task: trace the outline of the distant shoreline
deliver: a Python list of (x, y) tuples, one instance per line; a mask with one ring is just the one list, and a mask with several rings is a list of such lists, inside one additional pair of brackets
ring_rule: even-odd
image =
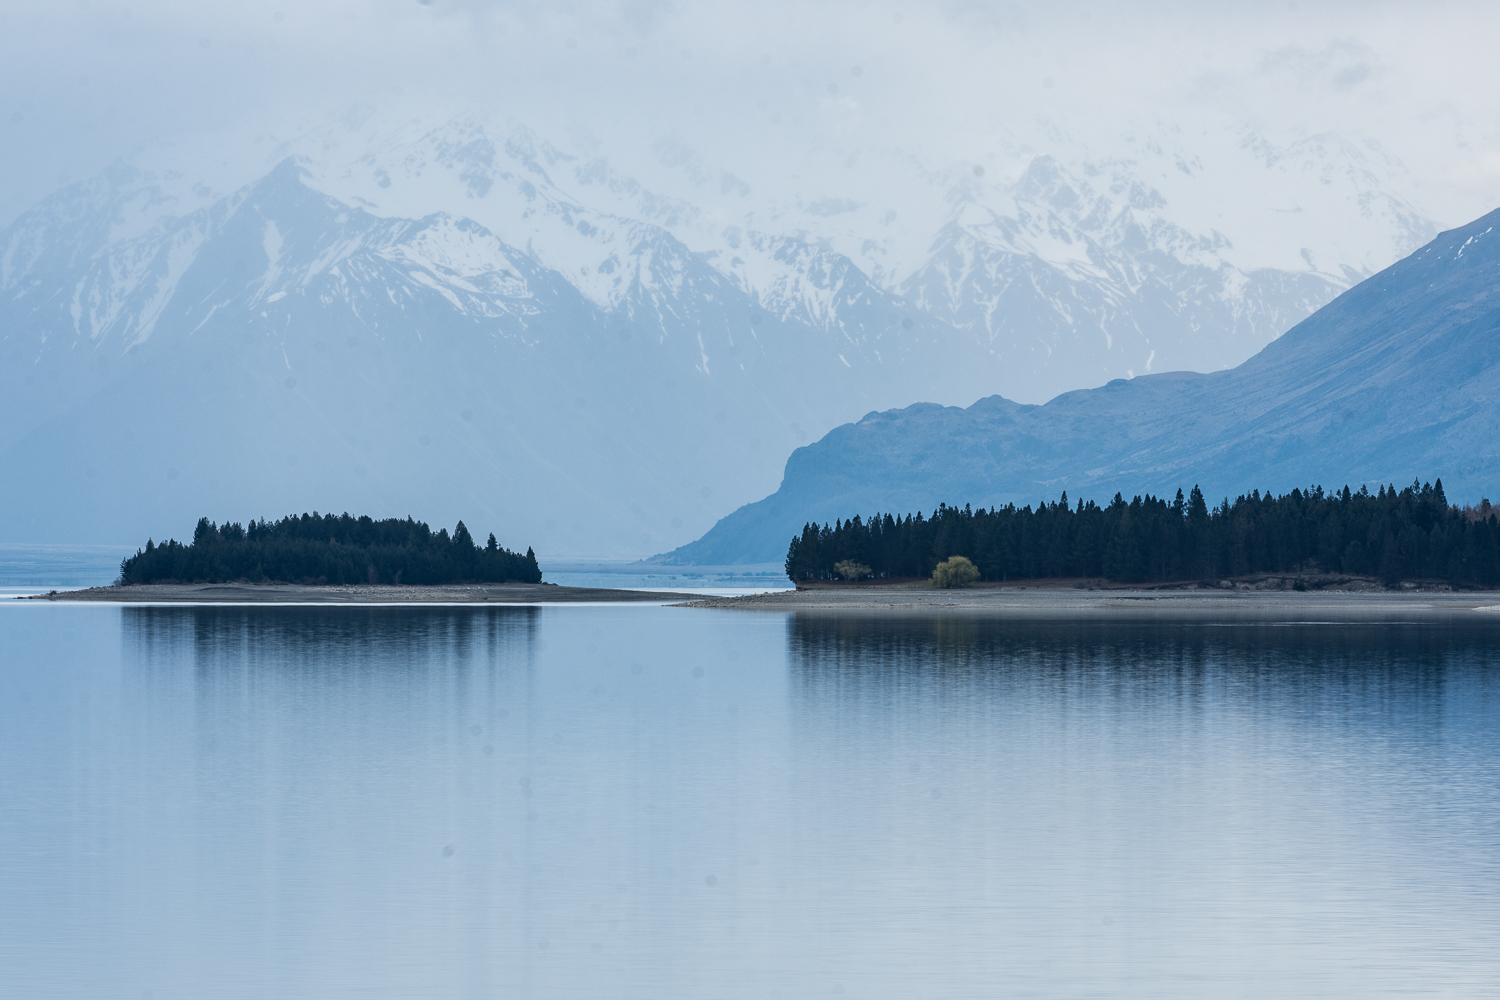
[(826, 585), (731, 597), (698, 594), (519, 583), (432, 585), (162, 584), (99, 587), (29, 595), (14, 599), (32, 601), (150, 605), (390, 605), (413, 604), (483, 606), (600, 603), (655, 603), (687, 608), (783, 612), (975, 613), (1046, 617), (1250, 615), (1275, 617), (1287, 613), (1366, 618), (1412, 613), (1489, 612), (1500, 626), (1500, 591), (1386, 590), (1174, 589), (1146, 586), (1079, 587), (1070, 582), (1042, 581), (941, 590), (915, 581), (869, 585)]
[(496, 583), (432, 585), (326, 585), (218, 583), (214, 584), (142, 584), (102, 587), (28, 595), (23, 600), (140, 604), (462, 604), (480, 605), (577, 603), (592, 602), (678, 602), (696, 599), (697, 595), (681, 592), (664, 593), (624, 589), (569, 587), (550, 584)]
[(868, 587), (822, 587), (731, 597), (705, 597), (675, 606), (699, 608), (765, 611), (973, 613), (1073, 617), (1136, 615), (1157, 616), (1217, 614), (1271, 615), (1316, 613), (1335, 617), (1349, 615), (1365, 618), (1412, 612), (1440, 613), (1480, 611), (1494, 614), (1495, 623), (1500, 626), (1500, 591), (1378, 590), (1295, 590), (1165, 589), (1114, 586), (1104, 590), (1037, 584), (1026, 586), (996, 586), (943, 590), (916, 585)]

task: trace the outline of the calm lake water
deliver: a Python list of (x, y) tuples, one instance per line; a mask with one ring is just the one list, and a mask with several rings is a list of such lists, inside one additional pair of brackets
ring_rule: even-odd
[(0, 606), (0, 995), (35, 998), (682, 997), (1497, 996), (1500, 976), (1500, 616), (1472, 612), (1407, 623), (1312, 624), (1148, 621), (1022, 622), (1000, 618), (758, 614), (649, 607), (453, 608), (137, 608)]

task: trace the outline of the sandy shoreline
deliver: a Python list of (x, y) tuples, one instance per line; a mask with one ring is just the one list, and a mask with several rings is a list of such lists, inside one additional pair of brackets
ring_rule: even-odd
[(385, 604), (410, 603), (459, 604), (534, 604), (600, 602), (677, 602), (691, 600), (698, 596), (690, 593), (663, 593), (635, 590), (569, 587), (546, 584), (506, 583), (421, 586), (367, 585), (225, 584), (153, 584), (103, 587), (28, 596), (22, 599), (82, 602), (169, 604), (243, 603), (248, 604)]
[(990, 588), (966, 590), (935, 590), (928, 588), (870, 588), (785, 591), (736, 597), (707, 597), (678, 606), (682, 607), (765, 611), (975, 613), (1027, 616), (1161, 615), (1238, 614), (1279, 616), (1283, 614), (1374, 617), (1413, 613), (1487, 612), (1500, 627), (1500, 592), (1388, 591), (1274, 591), (1110, 589), (1091, 590), (1051, 587)]

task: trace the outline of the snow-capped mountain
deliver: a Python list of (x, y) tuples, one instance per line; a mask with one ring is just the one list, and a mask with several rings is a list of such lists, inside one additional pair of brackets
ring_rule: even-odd
[[(1111, 155), (1099, 156), (1050, 124), (1026, 140), (997, 136), (985, 165), (930, 168), (906, 152), (864, 151), (848, 192), (778, 202), (675, 142), (658, 142), (660, 158), (677, 169), (681, 183), (666, 195), (625, 176), (595, 151), (566, 152), (505, 115), (470, 112), (442, 122), (360, 108), (339, 121), (291, 139), (200, 137), (197, 148), (155, 150), (163, 172), (191, 176), (221, 173), (222, 147), (237, 149), (227, 163), (264, 165), (220, 187), (225, 195), (289, 155), (300, 156), (315, 189), (378, 214), (417, 219), (436, 210), (474, 219), (562, 275), (601, 308), (613, 308), (635, 280), (651, 286), (656, 237), (668, 232), (772, 313), (817, 328), (842, 327), (850, 340), (891, 336), (892, 311), (915, 323), (925, 317), (967, 333), (965, 341), (992, 356), (983, 385), (954, 385), (952, 399), (998, 390), (1025, 401), (1043, 401), (1059, 391), (1150, 371), (1224, 368), (1237, 364), (1339, 292), (1425, 243), (1437, 230), (1400, 193), (1411, 185), (1399, 163), (1378, 149), (1327, 134), (1277, 146), (1234, 120), (1129, 122)], [(856, 283), (834, 316), (844, 274)], [(884, 312), (855, 321), (873, 299)]]
[(1210, 500), (1258, 491), (1398, 485), (1440, 477), (1452, 502), (1477, 505), (1500, 485), (1500, 441), (1493, 430), (1500, 419), (1500, 214), (1500, 209), (1458, 229), (1442, 233), (1424, 248), (1357, 285), (1237, 368), (1209, 373), (1164, 373), (1063, 394), (1044, 405), (1022, 405), (996, 395), (962, 408), (925, 404), (865, 416), (792, 453), (778, 491), (725, 517), (707, 535), (662, 559), (679, 564), (754, 563), (777, 559), (804, 524), (888, 512), (930, 511), (942, 503), (987, 507), (1052, 501), (1059, 495), (1107, 504), (1112, 494), (1169, 496), (1198, 484)]
[[(0, 432), (7, 477), (7, 529), (25, 536), (62, 537), (63, 524), (86, 525), (91, 537), (131, 537), (140, 530), (171, 531), (191, 510), (235, 503), (256, 511), (339, 506), (488, 517), (495, 529), (517, 525), (538, 543), (649, 549), (760, 479), (780, 455), (846, 406), (859, 373), (827, 344), (759, 309), (727, 278), (658, 229), (633, 244), (635, 274), (604, 311), (566, 279), (473, 221), (436, 213), (417, 220), (379, 217), (313, 189), (303, 168), (289, 158), (255, 184), (182, 217), (167, 217), (116, 244), (107, 234), (132, 206), (164, 196), (129, 189), (111, 201), (90, 188), (61, 194), (11, 228), (4, 250), (6, 418)], [(91, 199), (106, 218), (92, 247), (47, 239), (49, 223), (75, 215), (79, 199)]]
[[(1027, 373), (1022, 400), (1043, 400), (1078, 386), (1165, 370), (1215, 370), (1240, 362), (1357, 281), (1428, 241), (1437, 226), (1381, 186), (1366, 151), (1325, 135), (1279, 151), (1254, 135), (1240, 136), (1240, 153), (1263, 173), (1283, 178), (1281, 197), (1302, 197), (1309, 185), (1326, 190), (1378, 238), (1353, 253), (1292, 248), (1297, 256), (1237, 245), (1238, 229), (1252, 239), (1273, 226), (1207, 215), (1194, 203), (1206, 169), (1201, 158), (1147, 142), (1146, 158), (1083, 159), (1071, 170), (1049, 154), (1032, 156), (1014, 182), (998, 188), (974, 177), (949, 191), (952, 208), (922, 265), (895, 287), (914, 306), (978, 336), (1012, 368)], [(1234, 171), (1225, 168), (1216, 180), (1231, 191)], [(1170, 174), (1159, 168), (1171, 154)]]
[[(251, 130), (155, 146), (93, 179), (61, 190), (0, 232), (0, 462), (7, 470), (1, 533), (19, 539), (116, 541), (177, 531), (205, 513), (238, 518), (329, 507), (470, 522), (545, 553), (648, 555), (699, 534), (722, 512), (773, 488), (786, 452), (858, 413), (926, 400), (957, 404), (1017, 386), (1068, 388), (1189, 363), (1212, 368), (1246, 355), (1340, 290), (1368, 264), (1354, 257), (1335, 273), (1319, 248), (1297, 269), (1245, 265), (1231, 235), (1172, 223), (1173, 202), (1127, 161), (1074, 166), (1033, 155), (1012, 183), (921, 173), (941, 209), (918, 267), (898, 225), (853, 235), (880, 206), (848, 199), (801, 200), (794, 212), (759, 204), (734, 217), (724, 206), (754, 194), (728, 172), (699, 171), (730, 200), (696, 206), (683, 192), (654, 193), (595, 154), (563, 151), (510, 119), (473, 114), (438, 122), (361, 112), (290, 140)], [(1387, 240), (1394, 246), (1429, 224), (1402, 208)], [(1370, 205), (1405, 205), (1378, 191)]]
[(1162, 195), (1119, 168), (1091, 180), (1069, 174), (1050, 156), (1033, 159), (1001, 211), (966, 191), (957, 195), (954, 214), (939, 232), (930, 260), (899, 287), (917, 308), (973, 332), (1049, 397), (1080, 385), (1167, 369), (1215, 369), (1225, 357), (1249, 353), (1328, 301), (1346, 286), (1345, 277), (1262, 268), (1245, 272), (1220, 256), (1231, 242), (1216, 230), (1197, 236), (1162, 218)]

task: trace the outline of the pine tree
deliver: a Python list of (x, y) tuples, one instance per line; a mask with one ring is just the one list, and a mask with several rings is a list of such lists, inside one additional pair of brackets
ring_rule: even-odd
[(1440, 482), (1416, 483), (1402, 490), (1378, 484), (1378, 492), (1299, 487), (1282, 496), (1256, 490), (1210, 509), (1198, 485), (1184, 498), (1179, 488), (1170, 502), (1149, 494), (1127, 503), (1119, 493), (1105, 509), (1081, 500), (1071, 511), (1066, 500), (1003, 510), (940, 505), (929, 519), (924, 513), (836, 519), (832, 526), (808, 523), (790, 543), (785, 568), (793, 580), (827, 579), (846, 574), (836, 568), (841, 561), (867, 562), (876, 576), (926, 576), (937, 561), (958, 553), (971, 553), (984, 579), (1003, 580), (1034, 576), (1099, 575), (1126, 581), (1189, 579), (1262, 572), (1282, 573), (1317, 568), (1330, 572), (1377, 574), (1388, 580), (1446, 577), (1458, 585), (1500, 580), (1500, 524), (1487, 506), (1463, 511), (1449, 506)]

